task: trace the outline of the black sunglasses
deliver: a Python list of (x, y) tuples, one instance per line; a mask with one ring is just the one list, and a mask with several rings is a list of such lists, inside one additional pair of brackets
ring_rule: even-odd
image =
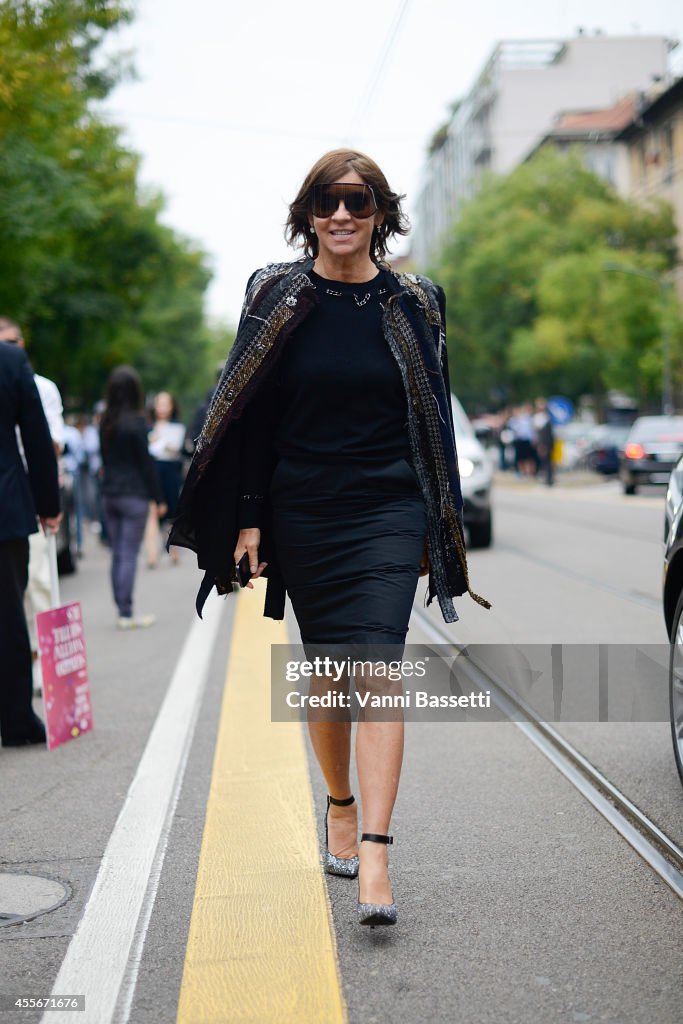
[(347, 211), (353, 218), (364, 219), (373, 215), (378, 209), (373, 189), (370, 185), (350, 183), (323, 183), (312, 186), (310, 194), (311, 211), (316, 218), (330, 218), (337, 210), (342, 200)]

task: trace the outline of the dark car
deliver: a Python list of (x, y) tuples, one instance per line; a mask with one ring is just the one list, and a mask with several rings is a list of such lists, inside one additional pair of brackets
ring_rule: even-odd
[(683, 416), (643, 416), (635, 421), (627, 438), (620, 459), (620, 477), (625, 495), (634, 495), (640, 484), (667, 484), (672, 470), (683, 451)]
[(670, 643), (669, 678), (670, 714), (674, 753), (679, 774), (683, 783), (683, 455), (671, 474), (666, 497), (664, 533), (665, 547), (663, 577), (663, 610)]
[(62, 576), (73, 574), (77, 571), (77, 563), (74, 556), (75, 545), (74, 541), (75, 519), (75, 499), (72, 480), (68, 474), (60, 472), (60, 501), (62, 517), (56, 539), (58, 574)]
[(604, 475), (616, 475), (619, 471), (619, 460), (631, 428), (626, 426), (611, 424), (600, 424), (592, 429), (589, 435), (584, 455), (585, 462), (589, 468)]

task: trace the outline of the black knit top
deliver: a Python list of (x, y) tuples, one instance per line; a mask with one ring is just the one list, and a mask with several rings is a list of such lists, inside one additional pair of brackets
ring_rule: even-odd
[(311, 271), (309, 275), (316, 288), (318, 303), (287, 342), (276, 369), (245, 410), (243, 480), (239, 527), (260, 526), (260, 507), (267, 480), (269, 451), (276, 456), (327, 464), (335, 462), (387, 463), (410, 455), (405, 391), (399, 370), (382, 331), (383, 306), (389, 294), (384, 270), (367, 283), (353, 284), (328, 280)]

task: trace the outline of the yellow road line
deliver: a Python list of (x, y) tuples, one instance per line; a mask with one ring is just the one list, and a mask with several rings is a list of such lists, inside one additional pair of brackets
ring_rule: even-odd
[(270, 644), (288, 642), (286, 625), (262, 617), (265, 584), (257, 583), (253, 591), (231, 597), (237, 604), (228, 666), (176, 1024), (228, 1024), (233, 1021), (267, 1024), (341, 1024), (347, 1021), (341, 990), (330, 907), (321, 869), (305, 747), (299, 723), (272, 723), (270, 703)]

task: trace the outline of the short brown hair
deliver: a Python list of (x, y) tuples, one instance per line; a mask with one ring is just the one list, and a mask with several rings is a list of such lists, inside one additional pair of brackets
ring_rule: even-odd
[(289, 209), (289, 214), (286, 225), (286, 238), (290, 245), (302, 246), (306, 255), (316, 257), (318, 253), (318, 237), (309, 231), (310, 192), (313, 185), (334, 182), (347, 171), (354, 170), (366, 184), (372, 186), (380, 212), (385, 216), (383, 222), (374, 228), (371, 244), (370, 257), (376, 263), (381, 262), (388, 252), (387, 240), (398, 235), (406, 235), (409, 230), (409, 222), (401, 207), (401, 201), (405, 196), (393, 192), (379, 166), (367, 155), (358, 151), (343, 148), (330, 151), (322, 156), (309, 171)]
[(15, 340), (15, 343), (22, 340), (22, 333), (21, 328), (17, 322), (10, 318), (5, 316), (0, 316), (0, 330), (15, 330), (18, 336)]

